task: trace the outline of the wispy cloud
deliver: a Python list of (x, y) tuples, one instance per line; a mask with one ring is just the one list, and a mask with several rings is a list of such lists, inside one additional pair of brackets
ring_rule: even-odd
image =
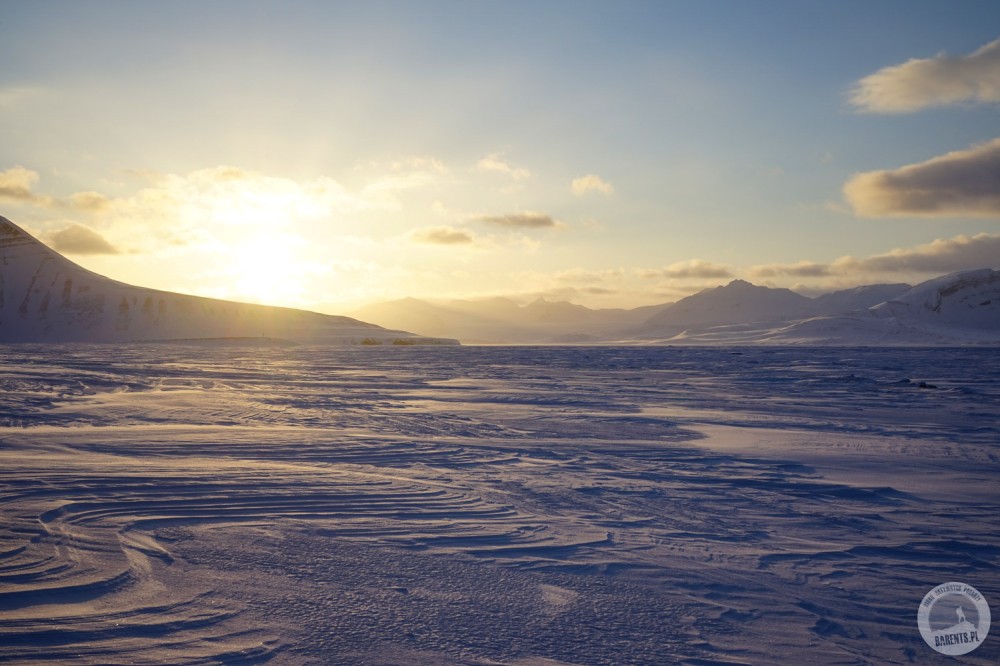
[(69, 198), (70, 207), (85, 211), (98, 212), (106, 210), (111, 206), (112, 200), (108, 197), (100, 193), (92, 191), (85, 191), (72, 194)]
[(573, 268), (556, 272), (553, 277), (556, 281), (581, 285), (590, 285), (601, 284), (610, 281), (621, 279), (625, 274), (622, 269), (593, 270), (581, 268)]
[(896, 216), (959, 216), (992, 217), (1000, 216), (1000, 138), (983, 145), (951, 153), (920, 163), (897, 168), (857, 174), (844, 185), (844, 194), (856, 214), (867, 217)]
[(414, 230), (410, 235), (411, 240), (419, 243), (443, 245), (463, 245), (473, 243), (475, 239), (474, 235), (468, 230), (458, 229), (448, 226), (438, 226)]
[(884, 68), (860, 80), (852, 91), (851, 102), (859, 110), (878, 113), (902, 113), (915, 111), (928, 107), (948, 105), (966, 102), (992, 103), (1000, 102), (1000, 38), (965, 56), (952, 56), (941, 54), (931, 58), (909, 60), (902, 64)]
[(753, 278), (770, 278), (783, 276), (802, 277), (824, 277), (832, 274), (830, 265), (808, 261), (801, 261), (796, 263), (784, 264), (770, 264), (751, 267), (748, 272)]
[(521, 213), (513, 213), (496, 216), (486, 216), (478, 218), (479, 221), (489, 224), (498, 226), (516, 228), (554, 228), (562, 225), (549, 215), (538, 212), (523, 212)]
[(512, 165), (503, 159), (500, 153), (493, 153), (479, 160), (476, 165), (476, 169), (480, 171), (490, 171), (504, 174), (515, 180), (521, 180), (531, 177), (531, 172), (526, 169)]
[(84, 225), (74, 224), (63, 229), (50, 234), (46, 239), (49, 245), (55, 250), (69, 254), (88, 255), (97, 255), (118, 254), (119, 250), (100, 234)]
[(606, 195), (610, 195), (614, 193), (614, 187), (609, 183), (605, 181), (595, 174), (590, 174), (573, 179), (571, 183), (571, 189), (575, 195), (581, 196), (589, 192), (598, 192)]
[(443, 174), (447, 173), (448, 169), (443, 162), (434, 157), (428, 156), (411, 156), (399, 159), (390, 162), (392, 170), (397, 172), (404, 171), (416, 171)]
[(698, 259), (693, 259), (686, 261), (678, 262), (661, 269), (642, 269), (638, 272), (640, 277), (649, 278), (690, 279), (725, 278), (732, 277), (732, 272), (727, 266)]

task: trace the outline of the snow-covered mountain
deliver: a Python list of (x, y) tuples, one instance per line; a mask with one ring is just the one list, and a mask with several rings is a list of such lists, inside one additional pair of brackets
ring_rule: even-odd
[(879, 318), (891, 318), (934, 328), (958, 328), (996, 332), (1000, 324), (1000, 271), (983, 269), (950, 274), (921, 283), (898, 297), (871, 308), (872, 313)]
[(809, 315), (815, 311), (813, 300), (787, 289), (779, 289), (757, 286), (743, 280), (733, 280), (728, 285), (707, 289), (680, 300), (649, 318), (635, 332), (638, 338), (656, 338), (669, 337), (690, 329), (722, 325), (737, 325), (758, 322), (793, 319)]
[(1000, 345), (1000, 271), (981, 269), (955, 273), (928, 280), (889, 300), (871, 307), (845, 313), (814, 316), (792, 321), (761, 322), (750, 325), (729, 325), (687, 330), (676, 336), (658, 341), (673, 344), (798, 344), (821, 345), (878, 345), (891, 346), (914, 345)]
[(255, 338), (284, 340), (307, 344), (403, 344), (456, 343), (452, 340), (436, 340), (401, 331), (391, 330), (346, 317), (326, 315), (294, 309), (250, 304), (192, 296), (134, 286), (112, 280), (83, 268), (47, 247), (6, 218), (0, 217), (0, 342), (96, 342)]
[(436, 336), (456, 337), (466, 342), (507, 343), (680, 344), (726, 345), (752, 344), (899, 345), (1000, 344), (1000, 281), (997, 271), (985, 269), (942, 276), (913, 287), (906, 284), (873, 284), (837, 291), (810, 298), (785, 289), (757, 286), (741, 280), (703, 291), (673, 303), (632, 309), (591, 309), (563, 301), (554, 302), (540, 299), (523, 306), (504, 298), (431, 302), (411, 298), (370, 305), (351, 314), (380, 324)]

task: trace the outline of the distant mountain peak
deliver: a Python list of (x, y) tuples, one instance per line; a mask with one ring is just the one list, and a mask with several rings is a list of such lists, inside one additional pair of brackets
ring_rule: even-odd
[(787, 289), (758, 286), (741, 279), (736, 279), (723, 286), (707, 289), (679, 300), (650, 317), (642, 327), (643, 335), (664, 335), (675, 334), (687, 329), (712, 325), (739, 324), (779, 319), (789, 319), (808, 315), (811, 311), (811, 299)]

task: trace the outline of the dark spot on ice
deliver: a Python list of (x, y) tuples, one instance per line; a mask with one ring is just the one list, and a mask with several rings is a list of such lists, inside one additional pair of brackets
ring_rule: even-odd
[(822, 636), (838, 635), (846, 638), (850, 637), (848, 633), (843, 626), (838, 623), (832, 621), (825, 618), (820, 618), (811, 629), (815, 634)]
[(720, 617), (729, 621), (744, 622), (755, 619), (760, 616), (756, 610), (742, 611), (734, 609), (728, 609), (721, 614)]

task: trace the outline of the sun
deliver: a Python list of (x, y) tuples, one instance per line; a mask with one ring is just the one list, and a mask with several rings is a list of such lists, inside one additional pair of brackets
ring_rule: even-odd
[(287, 235), (271, 235), (259, 234), (229, 246), (229, 259), (226, 271), (231, 290), (239, 300), (272, 305), (294, 305), (301, 302), (306, 280), (306, 265), (298, 250), (298, 238)]
[(206, 239), (204, 246), (211, 254), (215, 265), (206, 267), (208, 273), (218, 276), (218, 293), (232, 300), (271, 305), (301, 307), (306, 304), (305, 292), (318, 273), (325, 248), (319, 248), (302, 235), (328, 212), (315, 193), (308, 192), (283, 179), (268, 178), (240, 170), (229, 169), (222, 172), (209, 174), (187, 197), (187, 224), (201, 232)]

